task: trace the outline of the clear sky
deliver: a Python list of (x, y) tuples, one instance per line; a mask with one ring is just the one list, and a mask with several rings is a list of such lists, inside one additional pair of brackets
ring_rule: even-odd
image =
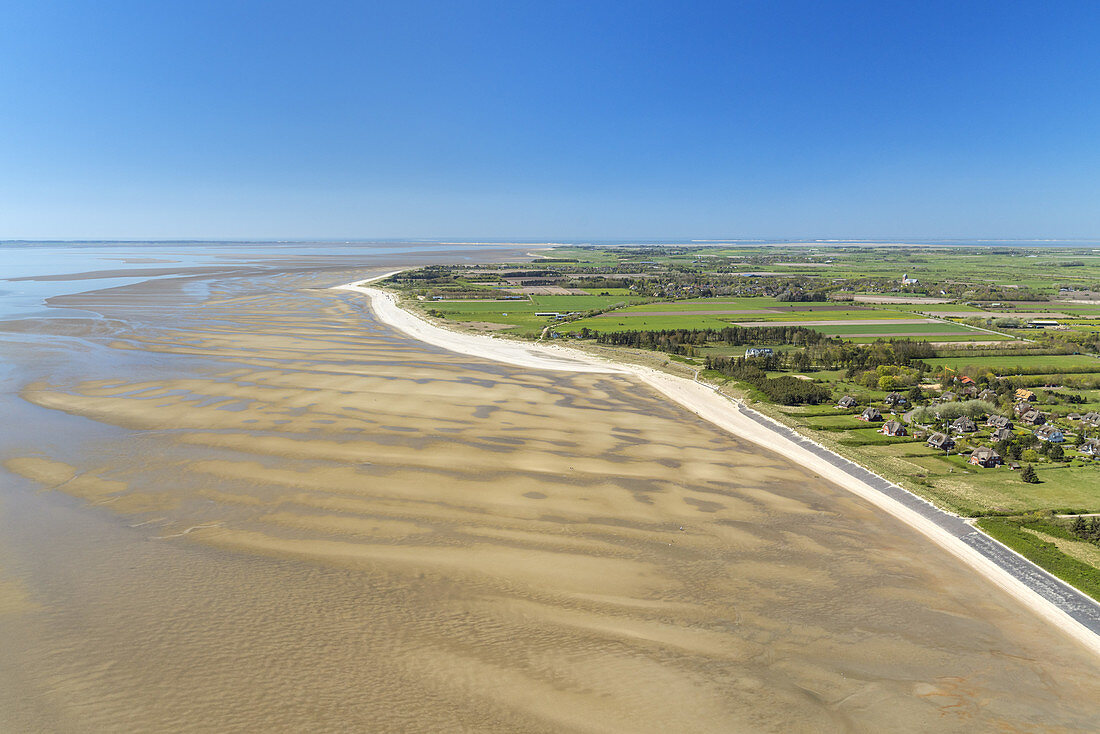
[(492, 238), (1100, 237), (1100, 2), (783, 2), (520, 2), (312, 2), (8, 0), (0, 5), (0, 238), (314, 238), (429, 237)]

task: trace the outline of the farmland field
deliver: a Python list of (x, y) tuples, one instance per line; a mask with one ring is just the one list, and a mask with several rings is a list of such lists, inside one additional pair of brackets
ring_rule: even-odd
[(1100, 359), (1085, 355), (1031, 355), (1009, 356), (986, 356), (976, 355), (969, 357), (955, 357), (935, 358), (924, 360), (931, 366), (961, 369), (979, 365), (998, 373), (1008, 374), (1022, 369), (1034, 372), (1045, 371), (1055, 374), (1068, 370), (1075, 372), (1090, 371), (1090, 368), (1100, 371)]

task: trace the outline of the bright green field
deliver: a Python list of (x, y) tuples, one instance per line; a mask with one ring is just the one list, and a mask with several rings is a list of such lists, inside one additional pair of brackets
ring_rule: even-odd
[(939, 322), (930, 322), (922, 324), (882, 324), (872, 323), (861, 325), (815, 326), (814, 329), (830, 335), (862, 334), (903, 335), (913, 333), (954, 335), (955, 334), (979, 334), (997, 338), (993, 335), (958, 325)]
[[(912, 338), (939, 343), (956, 343), (963, 344), (969, 342), (1004, 341), (1010, 341), (1011, 337), (975, 331), (964, 333), (956, 333), (923, 337), (914, 337)], [(848, 341), (855, 343), (870, 343), (886, 337), (871, 336), (873, 337), (843, 337)], [(905, 338), (904, 334), (897, 338)]]
[(1067, 369), (1079, 370), (1085, 367), (1092, 367), (1100, 371), (1100, 360), (1086, 355), (1034, 355), (1012, 356), (993, 356), (983, 357), (978, 355), (971, 357), (953, 357), (923, 360), (933, 366), (946, 366), (956, 370), (974, 366), (984, 366), (996, 372), (1010, 373), (1016, 368), (1031, 370), (1041, 369), (1056, 374)]

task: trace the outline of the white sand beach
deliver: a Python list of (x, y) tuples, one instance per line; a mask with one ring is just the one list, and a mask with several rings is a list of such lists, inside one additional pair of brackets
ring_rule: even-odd
[[(448, 350), (529, 368), (578, 372), (616, 373), (632, 376), (709, 422), (737, 436), (780, 454), (891, 514), (973, 568), (1030, 609), (1095, 654), (1100, 656), (1100, 638), (1000, 567), (931, 521), (792, 441), (777, 431), (773, 431), (746, 416), (740, 403), (723, 395), (708, 385), (637, 365), (617, 363), (559, 345), (525, 343), (484, 335), (463, 334), (437, 326), (398, 306), (396, 295), (364, 284), (365, 280), (335, 287), (363, 294), (371, 299), (372, 309), (381, 321), (418, 339)], [(390, 273), (371, 280), (384, 279)]]

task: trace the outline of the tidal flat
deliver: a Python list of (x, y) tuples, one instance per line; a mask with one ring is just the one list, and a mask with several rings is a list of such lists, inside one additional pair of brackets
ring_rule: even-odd
[(245, 268), (150, 281), (52, 299), (59, 317), (7, 322), (0, 517), (0, 724), (11, 731), (722, 731), (1092, 731), (1100, 711), (1100, 663), (972, 570), (900, 522), (788, 460), (719, 430), (628, 376), (529, 370), (449, 352), (411, 339), (375, 321), (363, 297), (328, 289), (373, 271), (307, 263), (305, 254), (282, 274)]

